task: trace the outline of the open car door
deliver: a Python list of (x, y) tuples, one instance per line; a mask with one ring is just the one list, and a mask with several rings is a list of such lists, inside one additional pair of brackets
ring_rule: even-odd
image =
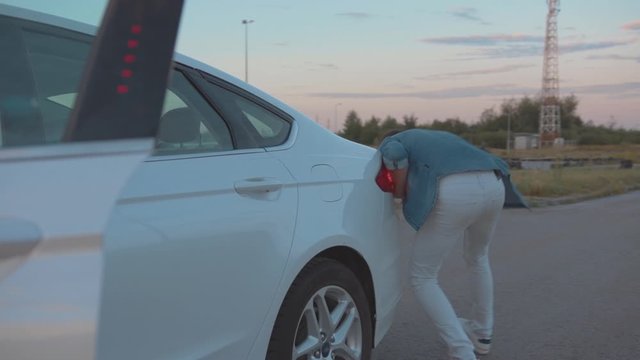
[(0, 25), (0, 99), (0, 351), (2, 359), (90, 359), (95, 357), (96, 335), (102, 274), (102, 238), (117, 196), (130, 175), (152, 150), (160, 116), (183, 3), (178, 0), (111, 0), (107, 7), (79, 87), (79, 94), (62, 139), (52, 144), (42, 136), (43, 120), (35, 94), (36, 88), (28, 64), (19, 27), (13, 24), (11, 16), (2, 17)]

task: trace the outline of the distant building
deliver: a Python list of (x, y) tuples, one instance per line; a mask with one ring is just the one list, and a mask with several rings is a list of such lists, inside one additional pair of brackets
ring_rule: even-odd
[(514, 133), (514, 150), (521, 150), (538, 148), (539, 142), (539, 134), (535, 133)]
[(553, 142), (553, 147), (560, 148), (565, 146), (565, 139), (561, 137), (557, 137), (559, 138), (555, 138)]

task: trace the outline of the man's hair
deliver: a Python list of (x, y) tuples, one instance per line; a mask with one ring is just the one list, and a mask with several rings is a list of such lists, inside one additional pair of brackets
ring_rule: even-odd
[(380, 142), (381, 142), (388, 137), (395, 135), (405, 130), (403, 129), (394, 129), (387, 131), (382, 137), (380, 140)]

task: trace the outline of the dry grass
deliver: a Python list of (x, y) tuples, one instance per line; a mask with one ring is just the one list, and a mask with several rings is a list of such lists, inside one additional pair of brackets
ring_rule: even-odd
[(555, 159), (574, 158), (585, 158), (589, 159), (598, 158), (607, 158), (626, 159), (631, 160), (636, 164), (640, 163), (640, 145), (634, 144), (626, 144), (624, 145), (581, 146), (568, 146), (561, 148), (551, 148), (524, 150), (514, 150), (507, 156), (506, 150), (498, 149), (491, 149), (492, 152), (502, 157), (519, 158), (551, 158)]
[(623, 193), (633, 189), (640, 189), (640, 167), (636, 166), (632, 169), (620, 169), (616, 167), (570, 168), (558, 168), (550, 170), (512, 170), (512, 179), (520, 191), (527, 197), (554, 197), (577, 196), (588, 196), (597, 197)]

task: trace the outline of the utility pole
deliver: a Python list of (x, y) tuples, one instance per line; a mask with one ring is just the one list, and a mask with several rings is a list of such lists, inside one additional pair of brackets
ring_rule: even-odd
[(539, 126), (539, 149), (544, 146), (553, 145), (555, 139), (560, 137), (561, 128), (560, 109), (559, 95), (558, 52), (557, 17), (559, 10), (559, 0), (546, 0), (548, 5), (544, 54), (542, 87), (541, 106)]
[(511, 139), (511, 115), (512, 111), (513, 110), (509, 109), (508, 114), (508, 118), (507, 137), (507, 145), (506, 143), (507, 151), (507, 155), (510, 155), (511, 145), (510, 147)]
[(248, 82), (248, 25), (254, 22), (254, 20), (249, 20), (245, 19), (241, 21), (243, 22), (242, 23), (245, 27), (245, 82), (249, 83)]
[(335, 131), (337, 134), (338, 130), (338, 106), (340, 106), (343, 104), (341, 103), (336, 103), (334, 107), (334, 117)]

